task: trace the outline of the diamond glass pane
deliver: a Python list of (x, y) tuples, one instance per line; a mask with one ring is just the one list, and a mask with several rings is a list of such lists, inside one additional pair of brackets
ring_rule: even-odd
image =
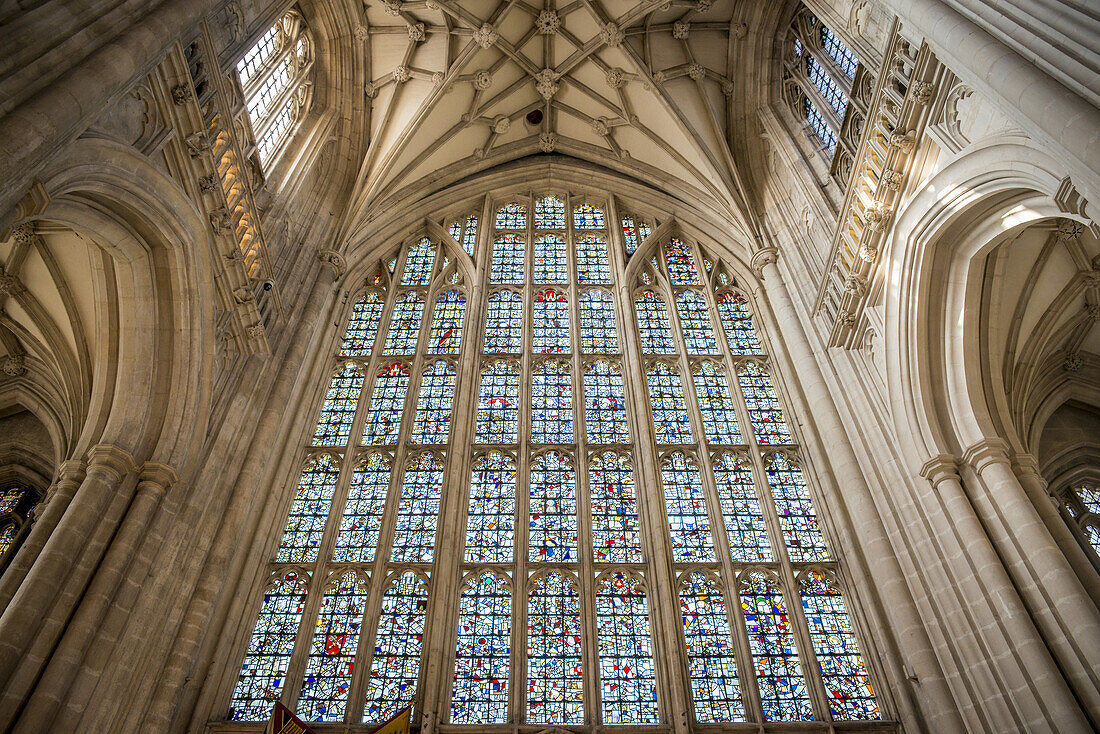
[(592, 236), (583, 236), (576, 240), (575, 248), (577, 263), (577, 282), (582, 285), (595, 284), (610, 284), (611, 280), (607, 246), (605, 241), (602, 237)]
[(813, 716), (806, 685), (795, 644), (794, 631), (780, 589), (768, 576), (758, 571), (742, 575), (740, 594), (757, 684), (766, 721), (812, 720)]
[(604, 724), (652, 724), (658, 722), (654, 667), (646, 596), (642, 587), (632, 576), (619, 572), (609, 574), (599, 584), (596, 591), (597, 645), (601, 687), (602, 719)]
[(618, 563), (634, 563), (643, 562), (636, 502), (633, 471), (629, 460), (612, 452), (607, 452), (591, 458), (589, 466), (589, 491), (591, 496), (593, 544), (594, 559), (599, 562)]
[(1083, 484), (1073, 488), (1073, 490), (1089, 513), (1100, 515), (1100, 490)]
[(803, 112), (811, 129), (831, 156), (835, 152), (838, 142), (836, 133), (822, 115), (815, 104), (807, 97), (803, 97)]
[(781, 453), (765, 455), (768, 480), (789, 557), (794, 562), (811, 562), (829, 559), (830, 555), (821, 532), (811, 497), (800, 467)]
[(428, 563), (433, 560), (435, 536), (440, 508), (440, 497), (444, 474), (443, 464), (432, 455), (427, 453), (420, 456), (405, 470), (398, 510), (391, 560), (395, 562), (419, 562)]
[(630, 443), (623, 377), (618, 367), (604, 360), (600, 360), (586, 368), (583, 380), (584, 390), (586, 438), (589, 444)]
[(421, 318), (424, 307), (424, 302), (421, 296), (415, 293), (408, 293), (398, 299), (395, 304), (391, 316), (390, 325), (383, 351), (385, 355), (408, 355), (415, 353), (421, 322)]
[(342, 344), (340, 354), (344, 356), (367, 356), (371, 355), (384, 305), (384, 298), (375, 292), (369, 292), (355, 304)]
[(259, 40), (244, 56), (238, 63), (237, 70), (242, 86), (245, 87), (279, 47), (280, 33), (280, 24), (277, 23), (270, 28), (265, 33)]
[(575, 581), (570, 577), (558, 572), (551, 572), (536, 579), (528, 598), (527, 620), (527, 722), (542, 724), (582, 724), (584, 720), (582, 662), (582, 628), (580, 618), (580, 603)]
[(496, 284), (520, 284), (524, 283), (525, 238), (521, 235), (502, 233), (497, 236), (494, 244), (493, 255), (490, 267), (490, 282)]
[(318, 552), (339, 473), (339, 465), (330, 456), (324, 455), (308, 463), (301, 474), (298, 486), (288, 517), (283, 536), (275, 557), (276, 562), (284, 563), (315, 562), (318, 557)]
[(368, 563), (374, 560), (379, 541), (391, 473), (391, 464), (388, 456), (381, 453), (372, 453), (358, 464), (354, 471), (332, 556), (334, 562)]
[(489, 295), (485, 327), (485, 340), (483, 352), (487, 354), (519, 354), (522, 349), (523, 317), (523, 298), (520, 294), (509, 291), (499, 291)]
[(496, 362), (482, 371), (479, 393), (476, 422), (476, 444), (514, 444), (518, 442), (519, 404), (519, 376), (517, 367), (506, 363)]
[(819, 91), (836, 113), (839, 118), (843, 119), (848, 103), (848, 98), (840, 87), (824, 68), (817, 61), (813, 56), (808, 56), (806, 60), (809, 79)]
[(348, 363), (333, 377), (325, 397), (313, 440), (313, 446), (345, 446), (348, 442), (351, 427), (358, 404), (364, 381), (363, 374), (355, 364)]
[(571, 352), (569, 321), (569, 306), (566, 296), (562, 293), (552, 289), (548, 289), (535, 295), (532, 314), (533, 324), (532, 350), (536, 353), (567, 353)]
[(854, 79), (858, 59), (848, 47), (840, 41), (838, 37), (828, 28), (822, 24), (820, 32), (822, 47), (849, 79)]
[(492, 573), (485, 572), (470, 580), (463, 589), (460, 598), (456, 657), (451, 706), (451, 722), (458, 724), (504, 723), (508, 721), (511, 623), (511, 595), (506, 581)]
[(569, 456), (555, 451), (549, 451), (534, 458), (531, 463), (529, 493), (529, 560), (533, 562), (567, 563), (577, 561), (577, 514), (575, 473)]
[(375, 379), (365, 424), (362, 444), (367, 445), (392, 445), (398, 442), (402, 415), (410, 379), (410, 374), (407, 368), (399, 362), (394, 362), (383, 367)]
[(532, 378), (531, 411), (531, 441), (539, 444), (572, 443), (574, 439), (573, 422), (573, 410), (570, 366), (556, 363), (545, 363), (535, 369)]
[(376, 723), (385, 721), (415, 701), (420, 667), (428, 596), (427, 582), (415, 573), (407, 572), (391, 581), (383, 595), (369, 674), (367, 678), (363, 721)]
[(708, 306), (704, 297), (700, 293), (693, 291), (683, 291), (676, 296), (676, 306), (687, 353), (693, 355), (718, 354), (718, 348), (711, 324)]
[(766, 369), (751, 361), (738, 368), (738, 380), (746, 405), (757, 442), (764, 445), (779, 445), (792, 443), (791, 435), (770, 376)]
[(761, 508), (753, 481), (751, 463), (747, 458), (725, 453), (714, 461), (713, 466), (719, 500), (732, 559), (736, 563), (770, 562), (774, 560)]
[(744, 721), (745, 717), (734, 649), (721, 586), (704, 573), (694, 572), (687, 575), (681, 585), (680, 598), (684, 638), (688, 659), (688, 669), (694, 707), (695, 720), (701, 723)]
[(508, 456), (500, 452), (491, 452), (476, 459), (471, 472), (470, 489), (470, 500), (467, 519), (465, 562), (504, 563), (512, 561), (515, 530), (516, 492), (516, 463)]
[(564, 284), (568, 282), (568, 261), (565, 241), (558, 235), (551, 234), (538, 237), (534, 240), (533, 251), (533, 282), (537, 284)]
[(687, 444), (693, 442), (692, 430), (684, 396), (684, 391), (680, 376), (675, 367), (661, 363), (655, 363), (647, 372), (648, 391), (652, 410), (655, 434), (658, 444)]
[(726, 376), (719, 368), (708, 362), (704, 362), (694, 369), (693, 380), (707, 443), (715, 444), (742, 444), (734, 403)]
[(422, 375), (418, 403), (414, 420), (411, 441), (416, 444), (444, 444), (449, 440), (456, 375), (454, 367), (441, 359), (427, 368)]
[(368, 591), (366, 583), (358, 579), (356, 573), (349, 571), (339, 578), (324, 594), (316, 622), (295, 715), (306, 721), (342, 721), (345, 713), (356, 651), (364, 617)]
[[(467, 217), (460, 242), (463, 248), (469, 255), (473, 256), (476, 245), (477, 235), (478, 217), (472, 214)], [(455, 237), (456, 241), (460, 238)]]
[(619, 351), (614, 303), (611, 294), (602, 291), (590, 290), (583, 293), (580, 299), (580, 327), (581, 349), (584, 354), (613, 354)]
[(674, 562), (712, 562), (717, 560), (714, 548), (704, 492), (698, 467), (681, 452), (675, 452), (661, 463), (661, 475)]
[(676, 350), (673, 340), (669, 317), (665, 303), (651, 291), (645, 291), (635, 299), (635, 311), (640, 335), (643, 354), (675, 354)]

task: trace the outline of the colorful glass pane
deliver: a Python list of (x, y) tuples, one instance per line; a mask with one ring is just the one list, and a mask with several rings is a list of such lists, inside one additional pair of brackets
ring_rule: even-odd
[(675, 354), (675, 350), (668, 313), (664, 302), (651, 291), (645, 291), (635, 299), (635, 309), (638, 327), (641, 338), (643, 354)]
[(584, 354), (613, 354), (619, 351), (613, 297), (608, 293), (596, 290), (583, 292), (580, 299), (580, 327), (581, 349)]
[(704, 297), (700, 293), (693, 291), (683, 291), (676, 296), (676, 306), (687, 353), (692, 355), (717, 354), (718, 350), (709, 315), (709, 308)]
[(454, 367), (447, 362), (440, 360), (426, 368), (422, 375), (418, 402), (410, 441), (417, 444), (444, 444), (449, 440), (456, 375)]
[(472, 257), (476, 247), (478, 218), (475, 214), (471, 214), (466, 217), (464, 226), (461, 221), (457, 221), (452, 224), (450, 232), (453, 239), (460, 243), (464, 250)]
[(302, 472), (294, 499), (290, 509), (283, 536), (275, 557), (276, 562), (285, 563), (312, 562), (316, 561), (339, 471), (337, 463), (329, 455), (324, 455), (308, 463)]
[(428, 343), (428, 353), (433, 354), (458, 354), (461, 344), (466, 298), (464, 294), (456, 290), (452, 290), (437, 298)]
[(701, 723), (714, 723), (744, 721), (745, 717), (734, 649), (722, 591), (719, 584), (703, 573), (692, 572), (683, 580), (679, 595), (695, 719)]
[(602, 229), (606, 226), (604, 216), (603, 210), (591, 204), (583, 204), (574, 208), (573, 217), (573, 225), (575, 229)]
[(448, 228), (448, 234), (457, 242), (461, 241), (463, 226), (461, 220), (453, 221)]
[(348, 363), (334, 376), (327, 391), (313, 439), (313, 446), (343, 446), (347, 445), (364, 380), (363, 374), (355, 364)]
[(839, 588), (819, 571), (809, 571), (799, 581), (799, 591), (811, 639), (822, 674), (832, 716), (838, 720), (874, 720), (879, 718), (879, 711), (854, 631)]
[(426, 285), (430, 282), (436, 253), (435, 245), (427, 238), (422, 238), (413, 246), (408, 249), (401, 281), (402, 286), (421, 286)]
[(675, 367), (660, 362), (653, 365), (647, 372), (647, 382), (657, 442), (661, 444), (687, 444), (693, 442), (690, 420), (687, 410), (681, 378)]
[(26, 492), (26, 488), (19, 486), (13, 486), (0, 493), (0, 514), (5, 514), (11, 512), (16, 509)]
[(9, 522), (0, 529), (0, 558), (14, 545), (16, 537), (18, 534), (18, 528), (14, 522)]
[(424, 303), (420, 295), (413, 293), (408, 293), (396, 300), (391, 317), (390, 325), (383, 351), (387, 355), (404, 355), (413, 354), (416, 350)]
[(460, 598), (456, 657), (451, 706), (451, 722), (458, 724), (504, 723), (508, 721), (508, 684), (510, 671), (511, 595), (506, 581), (492, 573), (485, 572), (470, 580), (463, 589)]
[(633, 254), (637, 249), (649, 236), (651, 232), (648, 224), (641, 220), (637, 220), (637, 225), (633, 216), (623, 216), (621, 221), (626, 247), (626, 251), (628, 256)]
[(406, 469), (399, 504), (391, 560), (395, 562), (429, 562), (433, 560), (435, 536), (440, 508), (440, 497), (444, 474), (442, 463), (430, 454), (422, 454)]
[(725, 454), (714, 461), (714, 472), (719, 500), (732, 559), (736, 563), (769, 562), (773, 560), (772, 550), (769, 542), (765, 523), (753, 481), (751, 465), (748, 459), (731, 454)]
[(490, 282), (496, 284), (520, 284), (524, 283), (525, 241), (524, 236), (505, 233), (500, 233), (495, 240), (492, 260), (490, 266)]
[(598, 659), (601, 687), (602, 719), (604, 724), (652, 724), (658, 721), (655, 679), (646, 595), (638, 581), (623, 572), (610, 573), (599, 583), (596, 594), (597, 636)]
[(495, 225), (497, 229), (525, 229), (527, 221), (527, 207), (519, 203), (513, 202), (505, 205), (498, 210), (496, 214)]
[(733, 400), (725, 374), (717, 367), (707, 361), (694, 368), (693, 380), (703, 423), (706, 441), (712, 444), (738, 444), (742, 443)]
[(554, 196), (546, 196), (536, 201), (535, 208), (534, 229), (565, 229), (565, 206), (562, 199)]
[(718, 310), (731, 354), (738, 355), (758, 354), (763, 352), (762, 348), (753, 323), (752, 314), (744, 297), (736, 293), (729, 292), (720, 294), (717, 298)]
[(618, 366), (600, 359), (585, 370), (583, 381), (584, 390), (586, 438), (590, 444), (630, 443), (630, 438), (628, 426), (623, 378)]
[(714, 548), (704, 492), (698, 467), (681, 452), (674, 452), (661, 463), (661, 472), (667, 517), (669, 525), (674, 562), (712, 562), (717, 560)]
[(591, 459), (589, 467), (589, 489), (591, 497), (593, 545), (594, 559), (599, 562), (624, 563), (642, 562), (638, 517), (635, 496), (633, 471), (628, 459), (611, 452), (607, 452)]
[(371, 355), (384, 305), (384, 298), (374, 292), (369, 292), (355, 304), (342, 344), (340, 354), (344, 356), (367, 356)]
[(555, 451), (549, 451), (533, 459), (530, 472), (529, 505), (529, 560), (533, 562), (574, 562), (577, 558), (577, 511), (575, 474), (569, 456)]
[(542, 364), (535, 369), (532, 378), (531, 411), (531, 442), (544, 444), (559, 443), (572, 443), (574, 439), (571, 373), (570, 366), (551, 362)]
[(482, 371), (479, 393), (476, 423), (476, 444), (514, 444), (518, 442), (519, 400), (519, 377), (517, 367), (506, 363), (496, 362)]
[(533, 306), (533, 327), (532, 350), (537, 353), (567, 353), (571, 351), (569, 322), (569, 307), (566, 295), (550, 288), (543, 292), (536, 293)]
[(422, 646), (428, 597), (428, 584), (423, 578), (412, 572), (407, 572), (390, 582), (383, 596), (365, 695), (364, 722), (384, 722), (415, 701), (421, 662)]
[(527, 654), (527, 722), (542, 724), (582, 724), (584, 719), (583, 692), (580, 605), (575, 580), (559, 572), (552, 572), (536, 579), (528, 597)]
[(751, 572), (742, 576), (740, 594), (764, 717), (768, 721), (812, 720), (813, 716), (806, 685), (795, 644), (794, 632), (781, 592), (775, 582), (763, 573)]
[(558, 235), (551, 234), (541, 236), (535, 239), (533, 247), (533, 282), (537, 284), (563, 284), (568, 282), (568, 261), (565, 241)]
[(379, 540), (391, 473), (391, 465), (388, 457), (381, 453), (372, 453), (357, 465), (353, 474), (332, 557), (333, 562), (351, 562), (364, 563), (373, 561)]
[(577, 262), (577, 282), (583, 285), (592, 284), (610, 284), (611, 281), (607, 245), (603, 237), (591, 236), (584, 236), (577, 239), (575, 246)]
[(471, 473), (470, 498), (467, 520), (465, 562), (505, 563), (512, 562), (516, 504), (516, 466), (511, 458), (500, 452), (492, 452), (476, 459)]
[(296, 710), (296, 715), (307, 721), (340, 721), (344, 718), (356, 651), (364, 617), (368, 591), (366, 583), (360, 580), (354, 572), (349, 571), (337, 580), (326, 592), (322, 599)]
[(239, 677), (231, 698), (228, 719), (238, 721), (269, 721), (273, 704), (279, 700), (306, 600), (305, 580), (297, 571), (288, 571), (265, 592), (256, 624), (253, 630)]
[(670, 282), (674, 285), (699, 285), (700, 281), (695, 267), (694, 260), (690, 247), (677, 238), (671, 238), (665, 250), (665, 256)]
[(775, 453), (765, 457), (769, 484), (790, 560), (794, 562), (811, 562), (829, 559), (830, 555), (821, 532), (811, 497), (800, 467), (781, 453)]
[(505, 290), (492, 293), (489, 297), (485, 327), (485, 342), (483, 352), (487, 354), (519, 354), (522, 348), (523, 312), (523, 298), (520, 294)]
[(410, 378), (409, 370), (399, 362), (394, 362), (383, 367), (376, 378), (367, 415), (362, 442), (365, 445), (392, 445), (398, 442), (403, 411)]
[(770, 376), (767, 370), (756, 363), (748, 362), (738, 368), (738, 379), (758, 444), (766, 445), (792, 444), (791, 435)]

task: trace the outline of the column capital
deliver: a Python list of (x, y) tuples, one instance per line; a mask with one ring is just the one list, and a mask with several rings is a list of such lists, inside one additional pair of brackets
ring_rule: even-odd
[(131, 454), (125, 450), (112, 444), (98, 444), (87, 451), (87, 463), (88, 471), (98, 470), (114, 475), (115, 480), (119, 481), (128, 473), (137, 467)]
[(70, 459), (61, 463), (58, 469), (57, 482), (69, 481), (78, 484), (83, 481), (87, 471), (87, 462), (81, 459)]
[(1002, 463), (1011, 468), (1010, 448), (1007, 442), (1000, 438), (995, 437), (982, 439), (968, 447), (963, 455), (963, 461), (973, 467), (978, 474), (982, 474), (992, 464)]
[(755, 251), (752, 255), (750, 261), (750, 267), (758, 278), (763, 278), (763, 270), (767, 265), (776, 264), (778, 257), (778, 249), (774, 247), (765, 247)]
[(161, 495), (165, 494), (178, 480), (178, 476), (175, 470), (170, 466), (162, 463), (152, 462), (145, 462), (141, 467), (138, 490), (152, 490)]
[(947, 454), (939, 454), (925, 462), (920, 469), (920, 475), (936, 487), (942, 482), (949, 479), (959, 480), (958, 468), (959, 462), (957, 457)]
[(1013, 471), (1018, 475), (1023, 475), (1028, 476), (1033, 475), (1042, 480), (1042, 476), (1039, 470), (1039, 465), (1037, 460), (1031, 453), (1015, 453), (1013, 457), (1012, 466)]

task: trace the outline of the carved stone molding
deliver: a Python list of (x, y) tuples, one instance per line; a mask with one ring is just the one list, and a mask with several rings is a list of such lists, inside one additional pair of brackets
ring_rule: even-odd
[(137, 490), (163, 496), (178, 480), (177, 472), (170, 466), (162, 463), (152, 462), (145, 462), (141, 468)]
[(26, 373), (25, 359), (25, 355), (19, 354), (12, 354), (6, 356), (0, 366), (0, 371), (10, 377), (19, 377)]
[(330, 249), (318, 249), (318, 260), (333, 270), (333, 281), (337, 280), (347, 271), (347, 264), (345, 258), (337, 251)]
[(244, 304), (254, 300), (254, 295), (252, 289), (248, 286), (242, 286), (233, 290), (232, 293), (234, 300), (237, 304)]
[(697, 63), (693, 63), (688, 68), (687, 73), (688, 77), (695, 81), (700, 81), (705, 77), (706, 71), (705, 67)]
[(935, 487), (947, 480), (959, 480), (958, 468), (959, 462), (957, 457), (947, 454), (941, 454), (931, 458), (922, 465), (919, 474), (926, 479)]
[(926, 81), (917, 81), (912, 83), (910, 90), (913, 100), (920, 105), (925, 105), (929, 103), (932, 97), (935, 87), (933, 83)]
[(690, 31), (690, 23), (683, 21), (674, 21), (671, 32), (672, 37), (678, 40), (685, 40), (689, 37)]
[(763, 271), (765, 267), (776, 263), (778, 258), (778, 250), (773, 247), (767, 247), (754, 252), (750, 260), (750, 268), (758, 278), (763, 278)]
[(557, 13), (551, 9), (543, 9), (540, 13), (535, 23), (539, 33), (545, 35), (552, 35), (557, 33), (561, 25), (561, 19)]
[(606, 45), (612, 48), (616, 48), (623, 43), (625, 37), (623, 31), (613, 22), (609, 22), (603, 28), (600, 33), (601, 39)]
[(915, 137), (912, 132), (893, 132), (888, 139), (888, 143), (890, 147), (898, 149), (907, 154), (911, 152), (915, 146)]
[(0, 266), (0, 298), (20, 295), (26, 290), (19, 278), (16, 276), (5, 272), (2, 266)]
[(967, 448), (963, 455), (963, 461), (973, 467), (977, 473), (982, 474), (986, 468), (993, 464), (1000, 463), (1011, 466), (1010, 451), (1008, 443), (1000, 438), (986, 438), (973, 444)]
[(171, 89), (171, 94), (174, 104), (179, 105), (183, 105), (194, 99), (190, 84), (185, 83), (175, 85)]
[(540, 150), (547, 153), (552, 152), (556, 149), (557, 141), (557, 135), (552, 132), (545, 132), (539, 135), (539, 146)]
[(219, 236), (230, 232), (233, 228), (233, 223), (231, 213), (223, 206), (210, 213), (209, 218), (214, 234)]
[(1070, 352), (1065, 358), (1062, 364), (1063, 370), (1070, 372), (1075, 372), (1079, 371), (1083, 364), (1083, 360), (1078, 352)]
[(481, 27), (474, 31), (473, 36), (473, 40), (483, 49), (487, 49), (495, 44), (499, 39), (499, 35), (495, 30), (492, 25), (488, 23), (484, 23)]
[(203, 152), (210, 150), (212, 146), (210, 140), (204, 133), (200, 131), (187, 136), (183, 139), (187, 147), (190, 157), (196, 158), (201, 156)]
[(111, 444), (99, 444), (89, 449), (87, 453), (87, 473), (99, 472), (108, 474), (115, 481), (120, 481), (127, 474), (136, 468), (135, 462), (130, 452)]
[(17, 221), (41, 215), (49, 204), (51, 199), (42, 182), (35, 179), (15, 207), (15, 214)]

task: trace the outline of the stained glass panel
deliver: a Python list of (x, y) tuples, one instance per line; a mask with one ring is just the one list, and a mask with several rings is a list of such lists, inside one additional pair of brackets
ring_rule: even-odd
[(585, 421), (587, 441), (592, 444), (630, 443), (630, 437), (628, 427), (623, 378), (618, 367), (604, 360), (599, 360), (585, 369), (584, 378)]
[(230, 702), (228, 719), (239, 721), (268, 721), (273, 705), (279, 699), (306, 600), (306, 584), (309, 579), (294, 571), (284, 573), (265, 593), (256, 624), (252, 633), (241, 671)]
[(636, 563), (642, 561), (639, 526), (635, 495), (633, 470), (628, 459), (611, 452), (591, 458), (589, 466), (589, 489), (591, 497), (594, 559), (599, 562), (624, 563)]
[(428, 596), (428, 584), (422, 577), (412, 572), (406, 572), (390, 582), (382, 599), (371, 665), (366, 686), (364, 716), (365, 722), (384, 722), (414, 701), (417, 690)]
[(5, 514), (15, 510), (21, 500), (26, 492), (26, 488), (19, 486), (13, 486), (0, 493), (0, 514)]
[(769, 562), (773, 560), (772, 550), (769, 543), (765, 523), (753, 481), (751, 464), (748, 459), (727, 453), (717, 458), (713, 465), (719, 500), (732, 559), (736, 563)]
[(313, 638), (295, 715), (307, 721), (340, 721), (344, 718), (355, 656), (364, 617), (368, 591), (365, 581), (358, 579), (356, 572), (348, 571), (328, 589), (323, 597), (314, 629)]
[(565, 229), (565, 207), (562, 199), (554, 196), (546, 196), (537, 200), (535, 204), (535, 211), (534, 228), (538, 230), (543, 229)]
[(734, 649), (722, 591), (718, 582), (699, 572), (692, 572), (683, 580), (679, 595), (695, 719), (701, 723), (744, 721), (745, 717)]
[(454, 367), (445, 361), (439, 360), (425, 370), (422, 375), (419, 397), (410, 441), (417, 444), (442, 444), (448, 442), (452, 413), (452, 404), (455, 388), (456, 373)]
[(571, 381), (571, 371), (568, 365), (549, 362), (538, 366), (534, 371), (532, 382), (531, 409), (531, 442), (544, 444), (557, 443), (572, 443), (574, 439), (573, 424), (573, 411)]
[(465, 557), (465, 562), (503, 563), (512, 562), (516, 504), (516, 463), (507, 455), (494, 451), (475, 459), (471, 474)]
[(675, 452), (661, 462), (661, 472), (667, 517), (669, 525), (674, 562), (712, 562), (717, 560), (714, 549), (704, 492), (698, 467), (681, 452)]
[(580, 724), (584, 722), (581, 636), (580, 606), (576, 584), (572, 578), (561, 573), (552, 572), (537, 578), (528, 597), (527, 658), (527, 722), (543, 724)]
[(523, 310), (523, 298), (520, 294), (504, 290), (493, 293), (489, 296), (485, 328), (485, 342), (483, 352), (487, 354), (519, 354), (522, 348)]
[(511, 596), (506, 580), (486, 571), (470, 581), (463, 588), (460, 599), (456, 659), (451, 708), (451, 722), (458, 724), (504, 723), (508, 721), (508, 687), (510, 665), (511, 613)]
[(799, 591), (811, 639), (822, 674), (832, 716), (839, 720), (874, 720), (879, 718), (879, 711), (848, 613), (840, 591), (832, 581), (818, 571), (807, 571), (799, 583)]
[(514, 444), (518, 442), (519, 400), (519, 375), (516, 367), (507, 363), (497, 362), (482, 370), (478, 401), (476, 431), (476, 444)]
[(372, 453), (358, 464), (355, 468), (332, 557), (333, 562), (349, 562), (364, 563), (373, 561), (379, 540), (391, 473), (390, 459), (383, 453)]
[(717, 354), (718, 350), (709, 315), (709, 308), (704, 297), (700, 293), (693, 291), (683, 291), (676, 296), (676, 304), (682, 333), (687, 353), (692, 355)]
[(466, 298), (462, 292), (455, 290), (451, 290), (439, 297), (436, 302), (428, 343), (428, 351), (432, 354), (458, 354), (461, 344)]
[(496, 216), (495, 225), (497, 229), (525, 229), (527, 220), (527, 207), (519, 203), (513, 202), (505, 205), (498, 210)]
[(647, 373), (647, 381), (656, 438), (659, 444), (686, 444), (694, 442), (681, 379), (676, 368), (660, 362), (650, 367)]
[(567, 353), (571, 351), (569, 323), (569, 305), (565, 295), (553, 289), (548, 289), (543, 292), (536, 293), (533, 306), (533, 329), (532, 350), (537, 353)]
[(558, 563), (571, 562), (577, 560), (577, 512), (575, 474), (569, 456), (555, 451), (549, 451), (533, 459), (531, 464), (529, 498), (529, 560), (533, 562), (551, 562)]
[(493, 256), (490, 267), (490, 282), (496, 284), (520, 284), (524, 283), (525, 238), (521, 235), (502, 233), (497, 236), (494, 246)]
[(535, 239), (533, 247), (533, 282), (537, 284), (563, 284), (568, 282), (568, 261), (565, 241), (558, 235), (551, 234), (541, 236)]
[(694, 368), (693, 379), (707, 442), (713, 444), (738, 444), (742, 443), (733, 400), (726, 376), (719, 368), (707, 361)]
[(301, 475), (298, 487), (290, 509), (282, 540), (274, 560), (281, 563), (316, 562), (339, 471), (339, 465), (329, 455), (323, 455), (307, 463)]
[(622, 223), (627, 255), (632, 255), (643, 242), (649, 237), (651, 232), (648, 224), (639, 219), (635, 225), (635, 218), (631, 216), (622, 216)]
[(397, 361), (383, 367), (376, 378), (365, 424), (362, 444), (367, 445), (392, 445), (398, 442), (402, 415), (410, 379), (409, 370)]
[(606, 242), (602, 237), (592, 236), (586, 236), (577, 238), (575, 247), (577, 262), (577, 282), (583, 285), (590, 284), (610, 284), (610, 267)]
[(601, 684), (602, 719), (604, 724), (650, 724), (658, 721), (654, 668), (650, 636), (647, 602), (644, 589), (636, 579), (622, 572), (613, 572), (603, 579), (597, 587), (596, 598), (598, 660)]
[(811, 497), (800, 467), (781, 453), (765, 455), (768, 480), (789, 557), (794, 562), (809, 562), (827, 560), (830, 555), (821, 532)]
[(720, 294), (717, 298), (718, 310), (731, 354), (737, 355), (758, 354), (763, 352), (760, 342), (753, 324), (752, 315), (745, 298), (737, 293), (728, 292)]
[(812, 720), (813, 716), (806, 685), (796, 649), (793, 628), (786, 609), (782, 593), (772, 579), (760, 572), (751, 572), (742, 576), (740, 589), (742, 607), (747, 627), (750, 649), (756, 673), (758, 688), (766, 721)]
[(614, 303), (611, 295), (602, 291), (590, 290), (582, 294), (580, 300), (580, 335), (582, 352), (586, 354), (595, 354), (602, 353), (613, 354), (619, 351)]
[(770, 376), (766, 369), (752, 362), (747, 362), (738, 368), (738, 380), (758, 443), (766, 445), (792, 444), (791, 435)]
[(431, 562), (433, 558), (436, 528), (440, 509), (440, 496), (443, 479), (443, 464), (432, 455), (425, 453), (416, 458), (406, 469), (399, 504), (391, 560), (395, 562)]
[(602, 209), (590, 204), (582, 204), (574, 208), (573, 215), (573, 225), (575, 229), (603, 229), (605, 226), (604, 214)]
[(2, 557), (13, 545), (18, 534), (18, 528), (14, 522), (9, 522), (0, 529), (0, 557)]
[(340, 354), (344, 356), (367, 356), (371, 355), (384, 305), (384, 298), (374, 292), (369, 292), (355, 304), (342, 344)]
[(466, 219), (461, 239), (455, 236), (456, 240), (460, 241), (463, 248), (469, 255), (473, 256), (476, 246), (478, 219), (476, 215), (471, 214)]
[(409, 248), (406, 259), (401, 281), (402, 286), (420, 286), (427, 285), (431, 279), (436, 252), (435, 246), (428, 238), (422, 238), (417, 244)]
[(347, 445), (351, 427), (357, 407), (364, 380), (363, 374), (355, 364), (348, 363), (333, 377), (325, 397), (312, 444), (319, 446), (343, 446)]
[(700, 284), (690, 247), (677, 238), (671, 238), (665, 250), (665, 256), (670, 282), (674, 285), (696, 285)]
[(668, 313), (664, 302), (651, 291), (645, 291), (635, 299), (635, 309), (638, 327), (641, 339), (643, 354), (675, 354), (675, 350)]
[(406, 355), (415, 353), (420, 328), (424, 302), (421, 296), (416, 293), (408, 293), (398, 298), (392, 312), (389, 330), (384, 347), (383, 353), (387, 355)]

